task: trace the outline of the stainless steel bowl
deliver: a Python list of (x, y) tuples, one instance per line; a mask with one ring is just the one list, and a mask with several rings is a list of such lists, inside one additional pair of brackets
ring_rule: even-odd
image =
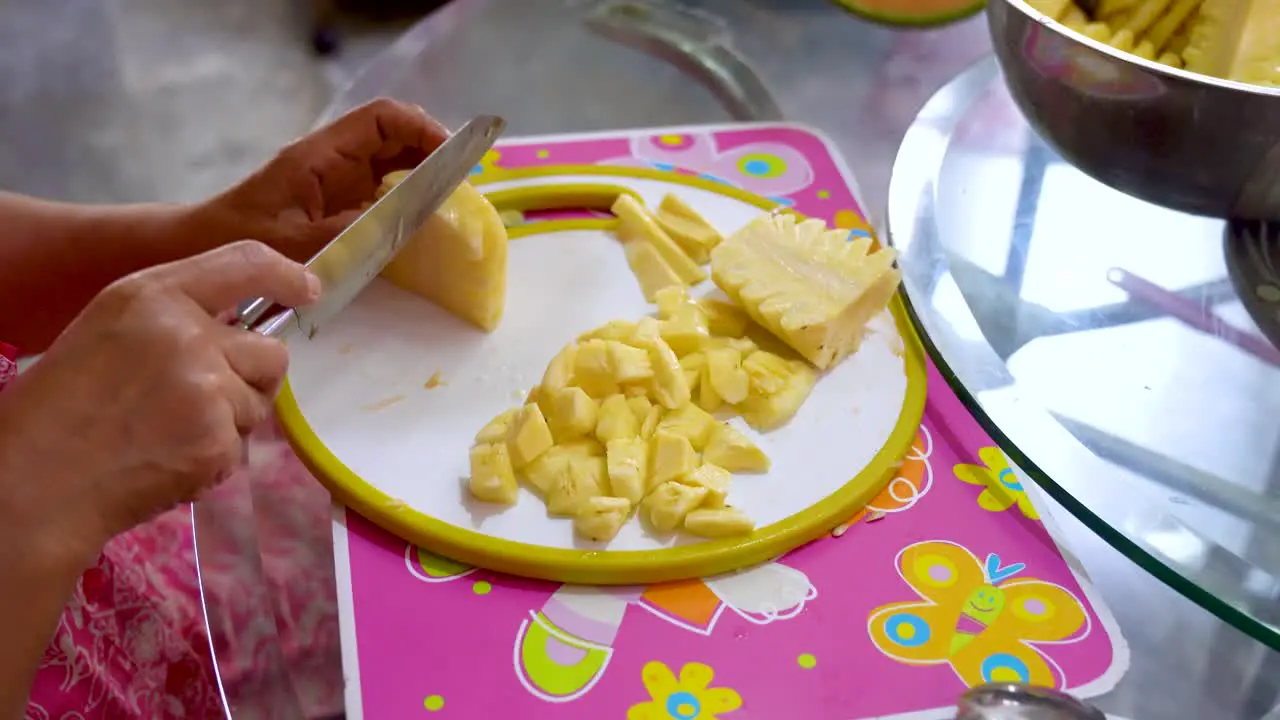
[(1019, 0), (992, 0), (987, 11), (994, 48), (1012, 96), (1035, 130), (1067, 160), (1098, 180), (1130, 195), (1174, 209), (1208, 216), (1280, 219), (1280, 89), (1263, 88), (1177, 70), (1118, 51), (1066, 28)]

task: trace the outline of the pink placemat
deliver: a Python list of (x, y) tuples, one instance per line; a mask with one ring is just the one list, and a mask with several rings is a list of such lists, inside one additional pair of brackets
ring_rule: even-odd
[[(964, 688), (988, 680), (1031, 681), (1091, 698), (1112, 688), (1127, 668), (1129, 654), (1110, 614), (1064, 558), (1023, 487), (1024, 480), (982, 431), (931, 365), (926, 413), (910, 457), (881, 497), (834, 534), (766, 565), (725, 576), (643, 587), (569, 586), (506, 576), (453, 563), (395, 538), (349, 511), (337, 537), (339, 572), (349, 594), (341, 598), (349, 713), (370, 718), (626, 718), (630, 720), (850, 719), (895, 716), (945, 717)], [(869, 233), (851, 176), (825, 138), (792, 124), (689, 128), (515, 141), (498, 149), (477, 168), (600, 163), (646, 165), (709, 176), (771, 197), (859, 234)]]

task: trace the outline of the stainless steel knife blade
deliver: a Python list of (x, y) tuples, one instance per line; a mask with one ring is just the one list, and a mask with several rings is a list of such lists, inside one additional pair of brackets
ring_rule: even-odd
[(505, 120), (495, 116), (478, 116), (454, 133), (398, 184), (313, 257), (306, 265), (322, 282), (323, 294), (315, 304), (286, 310), (258, 323), (272, 305), (268, 299), (259, 298), (246, 307), (236, 319), (241, 326), (271, 337), (282, 337), (296, 331), (310, 338), (319, 327), (342, 311), (386, 266), (423, 223), (467, 177), (505, 128)]

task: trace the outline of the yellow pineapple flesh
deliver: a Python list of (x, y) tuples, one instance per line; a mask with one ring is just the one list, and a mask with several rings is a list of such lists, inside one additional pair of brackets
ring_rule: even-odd
[(760, 216), (712, 250), (712, 276), (717, 286), (748, 312), (751, 317), (821, 370), (829, 368), (857, 349), (870, 319), (886, 307), (900, 283), (900, 272), (893, 266), (897, 254), (889, 247), (870, 252), (870, 238), (849, 242), (847, 230), (829, 230), (820, 220), (799, 221), (787, 212)]

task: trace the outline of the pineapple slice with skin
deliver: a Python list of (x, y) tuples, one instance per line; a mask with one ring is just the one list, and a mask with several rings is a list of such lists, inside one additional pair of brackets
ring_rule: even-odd
[(698, 455), (688, 438), (659, 428), (654, 433), (651, 441), (653, 445), (650, 472), (650, 483), (655, 486), (674, 479), (695, 469), (698, 463)]
[(731, 472), (764, 472), (770, 469), (771, 462), (767, 455), (743, 433), (728, 423), (718, 423), (712, 430), (703, 453), (703, 461)]
[(708, 493), (706, 488), (686, 485), (676, 482), (666, 482), (658, 485), (641, 503), (641, 510), (655, 530), (662, 532), (670, 532), (680, 527), (689, 513), (699, 507), (704, 501)]
[(722, 349), (711, 349), (706, 352), (707, 362), (707, 380), (718, 396), (728, 403), (737, 404), (747, 399), (750, 389), (750, 376), (741, 366), (741, 353), (731, 347)]
[[(476, 188), (464, 182), (450, 195), (436, 212), (425, 221), (382, 272), (382, 276), (401, 288), (417, 295), (488, 332), (497, 328), (503, 314), (506, 291), (508, 255), (508, 238), (507, 231), (496, 209)], [(408, 174), (392, 174), (383, 178), (384, 188), (393, 187)]]
[(763, 214), (720, 244), (712, 253), (712, 275), (716, 285), (758, 322), (819, 369), (828, 369), (858, 348), (868, 322), (888, 305), (900, 282), (900, 273), (894, 266), (896, 251), (886, 247), (870, 253), (870, 238), (848, 241), (848, 230), (828, 230), (820, 220), (797, 221), (790, 213)]
[(550, 514), (556, 516), (573, 516), (590, 498), (608, 495), (606, 463), (604, 458), (589, 456), (571, 456), (568, 460), (567, 472), (560, 476), (557, 483), (552, 486), (547, 495), (547, 509)]
[(660, 227), (698, 264), (705, 264), (709, 261), (710, 251), (722, 241), (722, 235), (700, 215), (676, 195), (668, 194), (662, 200), (655, 215), (655, 219)]
[(583, 436), (594, 431), (598, 421), (599, 403), (587, 395), (585, 391), (578, 387), (566, 387), (556, 392), (550, 400), (551, 412), (546, 419), (555, 440), (559, 443)]
[(512, 408), (501, 413), (495, 417), (478, 432), (474, 439), (475, 444), (486, 444), (504, 441), (508, 435), (512, 424), (519, 412), (520, 408)]
[(518, 496), (518, 487), (507, 446), (501, 442), (476, 445), (470, 450), (470, 476), (468, 480), (468, 489), (476, 499), (486, 502), (508, 505), (514, 505)]
[(638, 242), (646, 243), (655, 248), (661, 258), (685, 286), (702, 282), (707, 276), (704, 270), (685, 253), (657, 223), (637, 199), (629, 195), (620, 195), (612, 207), (612, 211), (619, 221), (617, 233), (619, 239), (626, 245)]
[(648, 353), (654, 373), (651, 383), (651, 398), (664, 407), (674, 409), (688, 403), (691, 398), (691, 392), (685, 375), (673, 350), (661, 339), (659, 322), (652, 318), (645, 318), (637, 324), (636, 332), (630, 344), (642, 348)]
[(624, 498), (633, 504), (639, 503), (649, 489), (648, 476), (648, 462), (649, 450), (648, 443), (639, 437), (614, 439), (606, 445), (607, 470), (611, 492), (617, 497)]
[(681, 436), (687, 439), (694, 450), (700, 452), (705, 448), (712, 432), (717, 424), (716, 419), (695, 404), (688, 404), (679, 409), (667, 411), (658, 424), (657, 431)]
[(709, 508), (719, 508), (724, 507), (731, 480), (731, 473), (725, 469), (710, 463), (705, 463), (696, 469), (676, 479), (676, 482), (687, 485), (706, 488), (708, 493), (701, 506)]
[(630, 513), (632, 503), (620, 497), (598, 496), (588, 499), (578, 507), (574, 517), (574, 529), (580, 535), (596, 542), (606, 542), (613, 539), (625, 523)]
[(755, 523), (737, 508), (705, 508), (692, 510), (685, 516), (683, 526), (686, 531), (696, 536), (712, 539), (741, 536), (749, 534), (755, 529)]
[(776, 429), (784, 425), (796, 414), (811, 392), (817, 380), (816, 374), (812, 368), (802, 363), (796, 363), (793, 372), (781, 390), (771, 395), (763, 396), (752, 395), (734, 407), (750, 425), (758, 431), (764, 432)]
[(530, 404), (522, 407), (513, 421), (506, 441), (513, 467), (518, 470), (523, 468), (554, 445), (554, 439), (540, 407), (536, 404)]
[(639, 432), (638, 422), (625, 396), (621, 394), (615, 394), (606, 398), (601, 404), (595, 434), (597, 439), (602, 443), (607, 445), (610, 441), (623, 438), (637, 437)]

